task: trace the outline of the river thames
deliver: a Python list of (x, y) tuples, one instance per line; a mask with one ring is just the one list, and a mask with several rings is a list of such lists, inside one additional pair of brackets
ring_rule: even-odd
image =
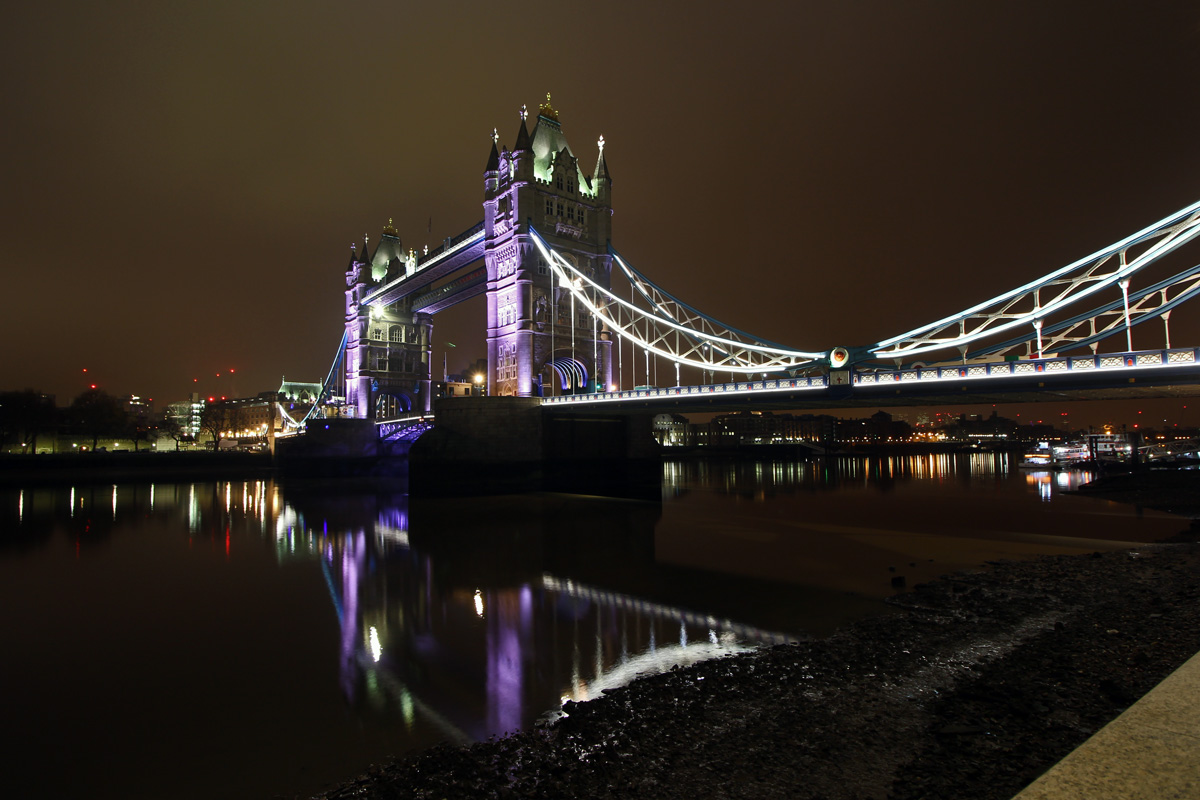
[(274, 480), (225, 482), (88, 484), (0, 489), (0, 584), (6, 729), (10, 731), (5, 786), (13, 796), (260, 798), (313, 795), (385, 759), (445, 742), (468, 743), (534, 724), (568, 700), (584, 700), (643, 674), (747, 648), (827, 635), (850, 619), (889, 612), (885, 598), (940, 575), (1000, 559), (1116, 548), (1166, 538), (1187, 526), (1185, 519), (1067, 493), (1091, 475), (1022, 472), (1003, 454), (832, 458), (824, 461), (667, 461), (659, 496), (631, 499), (545, 493), (432, 499), (408, 498), (402, 484)]

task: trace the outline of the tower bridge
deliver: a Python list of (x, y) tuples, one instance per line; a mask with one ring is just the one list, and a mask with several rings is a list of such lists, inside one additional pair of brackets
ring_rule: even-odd
[[(434, 408), (431, 374), (432, 333), (435, 314), (473, 297), (486, 296), (487, 396), (530, 399), (547, 415), (626, 414), (759, 408), (803, 408), (1151, 397), (1192, 394), (1200, 380), (1200, 349), (1171, 343), (1170, 314), (1200, 293), (1200, 264), (1179, 269), (1177, 253), (1200, 232), (1200, 203), (1191, 205), (1084, 258), (959, 313), (869, 345), (829, 346), (808, 350), (781, 345), (735, 328), (677, 298), (626, 261), (613, 246), (611, 177), (601, 135), (590, 171), (570, 144), (548, 94), (532, 123), (524, 106), (511, 150), (495, 130), (483, 174), (483, 220), (427, 252), (406, 249), (390, 220), (373, 248), (369, 238), (353, 249), (346, 272), (345, 331), (324, 387), (324, 406), (314, 413), (367, 420), (420, 419), (423, 431)], [(1146, 325), (1139, 337), (1154, 349), (1133, 350), (1133, 330)], [(1153, 274), (1147, 267), (1175, 263), (1174, 274)], [(614, 291), (614, 275), (628, 285), (628, 297)], [(406, 428), (392, 421), (387, 436), (399, 436)]]

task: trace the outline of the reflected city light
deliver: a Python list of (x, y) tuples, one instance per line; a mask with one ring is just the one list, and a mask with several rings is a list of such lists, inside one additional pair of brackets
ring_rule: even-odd
[(382, 655), (382, 647), (380, 643), (377, 627), (371, 625), (369, 633), (369, 646), (372, 657), (375, 662), (379, 662)]

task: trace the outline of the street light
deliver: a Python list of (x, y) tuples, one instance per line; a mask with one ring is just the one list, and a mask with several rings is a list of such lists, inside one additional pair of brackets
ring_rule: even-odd
[(476, 373), (473, 377), (474, 382), (477, 390), (481, 396), (483, 395), (484, 387), (483, 388), (484, 376), (482, 373)]

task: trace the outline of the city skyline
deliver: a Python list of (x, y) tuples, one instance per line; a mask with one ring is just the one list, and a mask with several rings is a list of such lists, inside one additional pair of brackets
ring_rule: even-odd
[[(93, 383), (114, 394), (140, 394), (161, 406), (189, 394), (247, 396), (291, 380), (322, 380), (343, 327), (342, 289), (349, 249), (393, 220), (406, 247), (433, 246), (478, 222), (491, 129), (511, 148), (522, 104), (534, 109), (550, 91), (573, 150), (590, 173), (601, 134), (613, 180), (613, 245), (635, 266), (703, 311), (764, 338), (807, 349), (867, 344), (941, 317), (1046, 273), (1199, 199), (1190, 80), (1196, 72), (1200, 14), (1182, 2), (1123, 5), (1012, 3), (997, 7), (875, 2), (835, 6), (768, 4), (736, 16), (716, 3), (592, 11), (536, 2), (521, 16), (498, 16), (491, 5), (469, 3), (445, 9), (365, 3), (348, 9), (301, 1), (283, 8), (217, 3), (194, 8), (72, 4), (19, 7), (4, 34), (7, 186), (1, 241), (10, 291), (1, 390), (35, 388), (66, 402)], [(437, 316), (431, 362), (436, 380), (449, 341), (464, 365), (485, 353), (481, 300)], [(1185, 306), (1171, 321), (1176, 343), (1200, 344), (1200, 326)], [(1134, 340), (1155, 348), (1157, 333), (1138, 330)]]

